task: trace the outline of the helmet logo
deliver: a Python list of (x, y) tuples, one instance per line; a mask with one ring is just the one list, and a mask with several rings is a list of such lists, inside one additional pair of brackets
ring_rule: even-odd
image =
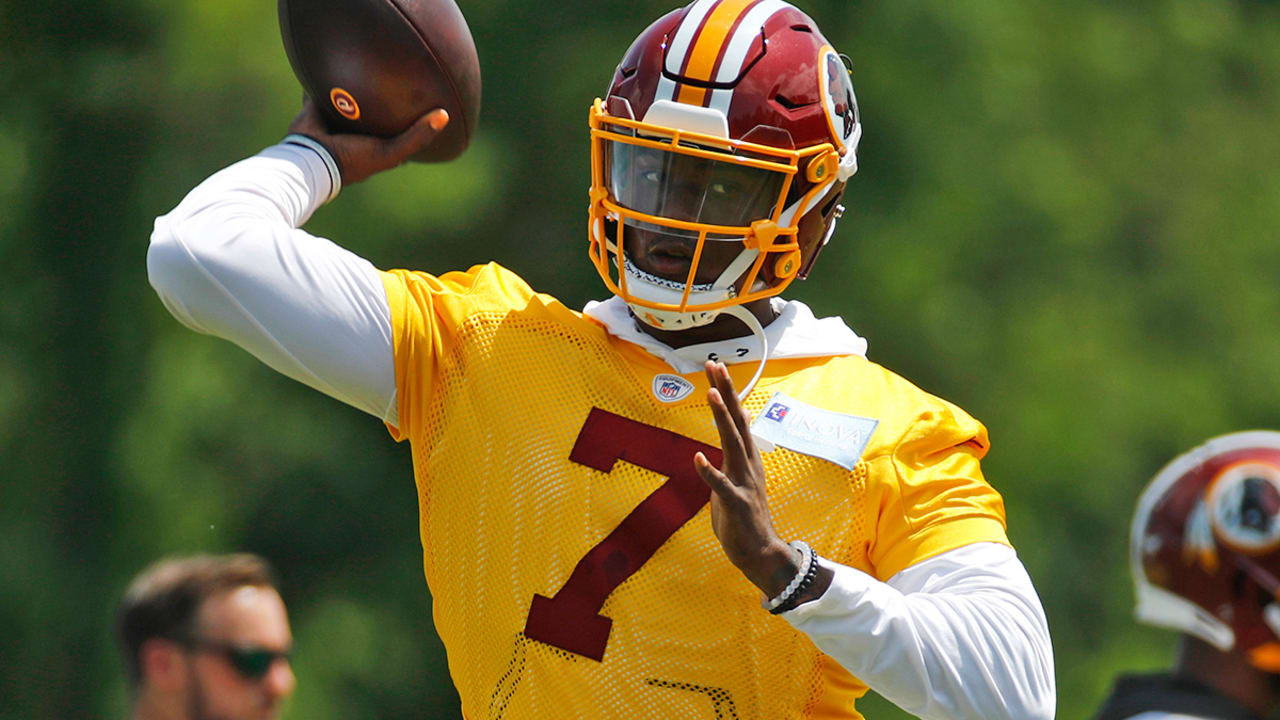
[(1246, 461), (1226, 468), (1213, 481), (1207, 493), (1210, 520), (1215, 534), (1222, 543), (1240, 552), (1248, 554), (1256, 554), (1270, 551), (1280, 546), (1280, 468), (1267, 464)]
[[(1220, 561), (1205, 500), (1202, 496), (1196, 502), (1188, 517), (1184, 533), (1182, 552), (1184, 562), (1188, 565), (1198, 564), (1205, 573), (1212, 575), (1219, 571)], [(1162, 550), (1162, 543), (1158, 534), (1148, 537), (1146, 552), (1150, 555), (1154, 555)]]
[(661, 403), (673, 403), (683, 399), (693, 392), (694, 386), (691, 382), (677, 375), (664, 373), (655, 376), (653, 380), (652, 389), (655, 396)]
[(857, 122), (857, 106), (849, 71), (840, 55), (828, 46), (823, 50), (820, 64), (821, 84), (824, 91), (823, 100), (831, 130), (842, 152), (846, 143), (853, 137)]

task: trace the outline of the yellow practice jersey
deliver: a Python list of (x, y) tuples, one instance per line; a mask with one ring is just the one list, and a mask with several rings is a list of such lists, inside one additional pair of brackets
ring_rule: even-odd
[[(530, 288), (512, 272), (492, 264), (438, 277), (405, 271), (383, 273), (392, 315), (399, 408), (394, 437), (411, 441), (418, 493), (425, 573), (434, 602), (434, 618), (466, 718), (860, 718), (853, 703), (867, 688), (821, 652), (800, 632), (762, 608), (760, 592), (728, 562), (713, 533), (708, 510), (709, 491), (694, 470), (693, 454), (701, 449), (718, 462), (718, 435), (705, 397), (708, 383), (700, 372), (681, 376), (695, 389), (677, 400), (663, 396), (655, 377), (674, 373), (663, 360), (608, 333), (599, 323)], [(757, 414), (776, 391), (820, 409), (873, 420), (875, 428), (852, 469), (781, 446), (763, 454), (771, 516), (782, 539), (805, 539), (821, 556), (884, 579), (920, 560), (975, 541), (1006, 542), (1002, 500), (980, 475), (979, 460), (988, 448), (985, 429), (968, 415), (860, 356), (772, 360), (744, 405)], [(741, 388), (755, 368), (751, 362), (729, 368)]]

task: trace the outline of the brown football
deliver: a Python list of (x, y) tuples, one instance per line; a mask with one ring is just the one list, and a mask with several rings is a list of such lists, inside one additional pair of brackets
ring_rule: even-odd
[(419, 162), (441, 162), (457, 158), (467, 147), (478, 122), (481, 99), (480, 65), (474, 42), (465, 20), (454, 0), (278, 0), (279, 21), (285, 50), (295, 75), (322, 113), (331, 131), (369, 134), (386, 137), (397, 135), (428, 111), (441, 106), (449, 112), (450, 123), (431, 145), (412, 159)]

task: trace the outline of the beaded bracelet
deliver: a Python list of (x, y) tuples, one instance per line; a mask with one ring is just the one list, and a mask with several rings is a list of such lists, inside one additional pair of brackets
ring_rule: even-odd
[(790, 582), (779, 595), (766, 601), (764, 605), (765, 609), (774, 614), (780, 613), (792, 608), (797, 604), (794, 600), (799, 597), (800, 592), (811, 584), (816, 575), (817, 563), (816, 553), (803, 541), (797, 540), (790, 542), (788, 546), (800, 553), (801, 557), (801, 564), (795, 575)]
[(774, 614), (779, 614), (793, 609), (799, 605), (804, 594), (817, 578), (819, 567), (817, 552), (809, 548), (810, 561), (804, 577), (790, 597), (770, 612)]

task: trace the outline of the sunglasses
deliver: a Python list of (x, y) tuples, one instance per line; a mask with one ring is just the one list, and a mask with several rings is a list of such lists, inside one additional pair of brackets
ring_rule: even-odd
[(251, 646), (242, 646), (222, 641), (207, 639), (193, 639), (182, 643), (192, 650), (221, 656), (243, 677), (248, 680), (262, 680), (277, 660), (288, 661), (291, 657), (291, 650), (280, 651)]

